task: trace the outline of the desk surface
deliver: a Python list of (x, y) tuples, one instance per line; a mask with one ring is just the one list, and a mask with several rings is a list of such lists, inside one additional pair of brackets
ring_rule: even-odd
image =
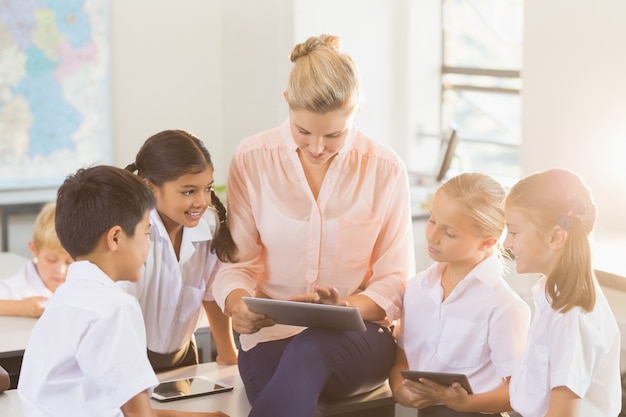
[(17, 352), (23, 352), (25, 349), (32, 330), (38, 319), (33, 318), (6, 316), (0, 316), (0, 357), (13, 354), (13, 355)]
[[(215, 362), (211, 362), (158, 374), (159, 380), (163, 381), (183, 377), (190, 377), (198, 375), (204, 375), (209, 378), (225, 382), (234, 386), (233, 391), (206, 396), (174, 401), (166, 403), (161, 403), (155, 400), (150, 400), (153, 408), (186, 410), (187, 411), (214, 411), (221, 410), (233, 417), (247, 415), (250, 408), (236, 365), (219, 365)], [(13, 389), (0, 393), (0, 409), (4, 415), (15, 417), (23, 417), (24, 415), (17, 390)]]
[[(234, 386), (233, 390), (228, 392), (163, 403), (151, 399), (153, 408), (168, 409), (175, 409), (187, 411), (214, 411), (221, 410), (232, 417), (245, 416), (250, 412), (250, 406), (236, 365), (220, 365), (215, 362), (211, 362), (157, 374), (160, 381), (203, 375), (211, 379), (224, 382)], [(17, 390), (10, 390), (0, 394), (0, 410), (12, 417), (24, 417)], [(390, 392), (386, 384), (365, 395), (369, 401), (390, 401)], [(335, 407), (341, 408), (344, 403), (348, 404), (350, 400), (333, 402)]]
[[(212, 380), (224, 382), (234, 387), (233, 391), (181, 400), (166, 402), (159, 402), (155, 400), (151, 400), (153, 408), (192, 411), (223, 411), (232, 417), (249, 415), (250, 406), (246, 396), (243, 384), (239, 376), (238, 367), (235, 365), (220, 365), (215, 362), (201, 364), (197, 366), (187, 367), (158, 374), (159, 381), (203, 375)], [(1, 402), (0, 409), (2, 409)]]

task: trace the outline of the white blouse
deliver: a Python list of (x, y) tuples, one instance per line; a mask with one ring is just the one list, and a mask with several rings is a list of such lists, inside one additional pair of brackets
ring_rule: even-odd
[(210, 252), (210, 245), (216, 225), (216, 213), (212, 210), (207, 210), (196, 227), (183, 229), (182, 241), (180, 251), (180, 261), (176, 257), (173, 247), (164, 225), (157, 211), (153, 209), (150, 214), (151, 229), (150, 238), (150, 250), (143, 268), (139, 282), (117, 282), (123, 289), (136, 296), (141, 306), (146, 328), (148, 348), (154, 352), (166, 354), (178, 350), (187, 343), (197, 328), (203, 313), (203, 301), (213, 301), (212, 284), (218, 264), (217, 255)]
[(511, 406), (525, 417), (543, 417), (548, 409), (551, 389), (564, 385), (582, 399), (579, 416), (584, 417), (596, 417), (617, 416), (621, 409), (620, 352), (620, 333), (615, 319), (604, 295), (596, 281), (596, 302), (592, 312), (587, 312), (578, 306), (565, 313), (554, 311), (546, 297), (545, 288), (546, 278), (542, 277), (533, 288), (535, 311), (526, 348), (519, 364), (512, 376), (510, 383)]
[(458, 284), (443, 302), (443, 290), (441, 286), (441, 274), (445, 265), (441, 263), (436, 263), (410, 280), (404, 298), (404, 314), (397, 334), (399, 347), (404, 349), (410, 370), (446, 372), (466, 374), (475, 393), (490, 391), (502, 384), (502, 379), (511, 375), (525, 345), (530, 321), (530, 308), (508, 285), (502, 277), (500, 261), (495, 254), (479, 264)]

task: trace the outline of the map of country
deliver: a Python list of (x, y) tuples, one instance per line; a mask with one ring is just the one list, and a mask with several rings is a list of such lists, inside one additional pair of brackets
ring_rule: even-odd
[(23, 188), (58, 185), (70, 173), (80, 167), (110, 162), (109, 75), (107, 22), (108, 14), (108, 0), (2, 0), (0, 4), (0, 189)]

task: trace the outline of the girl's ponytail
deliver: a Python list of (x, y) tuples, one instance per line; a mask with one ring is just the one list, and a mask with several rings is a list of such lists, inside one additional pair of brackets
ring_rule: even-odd
[(212, 188), (211, 193), (211, 202), (218, 214), (219, 224), (215, 235), (211, 243), (211, 251), (217, 254), (219, 259), (224, 262), (236, 262), (236, 256), (237, 248), (231, 235), (228, 225), (227, 212), (225, 207)]

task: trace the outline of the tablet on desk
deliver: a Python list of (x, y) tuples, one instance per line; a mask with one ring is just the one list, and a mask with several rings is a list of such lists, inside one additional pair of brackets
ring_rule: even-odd
[(362, 332), (366, 331), (366, 327), (358, 309), (353, 307), (321, 304), (263, 298), (247, 297), (242, 297), (249, 310), (258, 313), (263, 314), (274, 319), (275, 323), (308, 327), (316, 327), (348, 331), (357, 331)]
[(472, 388), (466, 375), (462, 374), (454, 373), (432, 372), (421, 371), (401, 370), (401, 374), (405, 379), (409, 379), (415, 381), (419, 381), (420, 377), (431, 380), (445, 386), (451, 386), (454, 382), (458, 382), (469, 394), (473, 394)]
[(152, 397), (157, 400), (163, 402), (176, 400), (224, 392), (233, 390), (233, 386), (220, 382), (213, 381), (202, 376), (184, 378), (161, 382), (153, 391)]

